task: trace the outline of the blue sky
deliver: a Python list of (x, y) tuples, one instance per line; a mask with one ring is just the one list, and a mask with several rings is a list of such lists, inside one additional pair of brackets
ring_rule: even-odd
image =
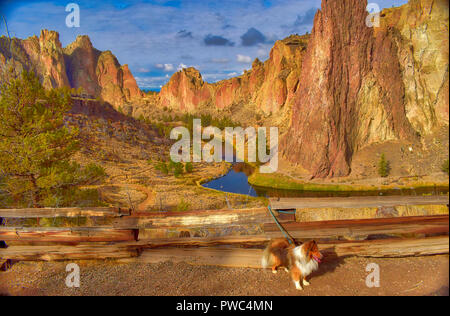
[[(182, 67), (193, 66), (200, 70), (205, 81), (213, 82), (241, 74), (243, 70), (251, 68), (251, 62), (258, 57), (263, 61), (267, 59), (274, 42), (295, 33), (302, 34), (311, 30), (314, 15), (321, 2), (320, 0), (195, 0), (144, 0), (140, 1), (122, 0), (92, 1), (59, 1), (46, 0), (34, 1), (0, 0), (1, 14), (6, 16), (10, 32), (14, 36), (21, 38), (38, 35), (43, 28), (59, 31), (61, 43), (65, 46), (75, 40), (77, 35), (89, 35), (94, 46), (101, 50), (110, 50), (118, 57), (120, 64), (128, 64), (142, 89), (157, 90), (168, 81), (171, 75)], [(66, 15), (65, 6), (72, 2), (80, 6), (80, 28), (68, 28), (65, 23)], [(408, 0), (370, 0), (377, 3), (382, 8), (404, 4)], [(2, 21), (0, 34), (5, 36), (5, 29)]]

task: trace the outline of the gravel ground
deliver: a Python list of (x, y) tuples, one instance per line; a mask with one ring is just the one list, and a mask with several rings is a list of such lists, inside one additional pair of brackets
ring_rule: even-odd
[[(167, 262), (156, 264), (134, 263), (117, 263), (113, 261), (97, 262), (78, 262), (81, 272), (81, 281), (80, 288), (66, 288), (65, 279), (68, 274), (65, 270), (67, 262), (36, 263), (30, 262), (16, 263), (8, 272), (0, 272), (0, 295), (173, 295), (177, 296), (194, 295), (224, 295), (251, 296), (268, 295), (272, 296), (295, 295), (449, 295), (449, 256), (435, 256), (430, 257), (391, 259), (372, 259), (350, 258), (324, 263), (321, 268), (311, 279), (311, 286), (302, 291), (296, 291), (288, 274), (282, 271), (275, 275), (268, 271), (253, 269), (224, 268), (207, 266), (193, 266), (188, 264)], [(380, 266), (380, 288), (368, 288), (365, 284), (367, 264), (374, 262)]]

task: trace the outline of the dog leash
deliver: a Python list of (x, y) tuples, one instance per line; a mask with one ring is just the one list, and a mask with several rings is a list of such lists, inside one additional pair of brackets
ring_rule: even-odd
[(273, 213), (273, 212), (270, 205), (269, 204), (268, 209), (275, 222), (280, 230), (291, 245), (295, 245), (293, 239), (288, 233), (282, 226), (277, 219)]

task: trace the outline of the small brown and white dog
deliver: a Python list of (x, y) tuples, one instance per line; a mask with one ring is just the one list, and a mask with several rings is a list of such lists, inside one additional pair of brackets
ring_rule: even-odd
[(314, 240), (307, 242), (299, 246), (289, 244), (287, 239), (282, 238), (280, 239), (275, 239), (270, 241), (263, 254), (262, 263), (263, 268), (267, 268), (271, 267), (273, 273), (277, 273), (277, 270), (280, 266), (284, 268), (286, 272), (290, 272), (292, 278), (295, 284), (297, 290), (303, 290), (302, 285), (307, 286), (311, 284), (306, 279), (310, 274), (318, 269), (323, 257), (323, 256), (319, 251), (317, 244)]

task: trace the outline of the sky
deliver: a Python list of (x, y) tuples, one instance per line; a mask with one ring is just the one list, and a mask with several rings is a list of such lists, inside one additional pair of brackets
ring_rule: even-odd
[[(111, 50), (121, 64), (128, 64), (141, 89), (157, 90), (168, 81), (173, 73), (185, 67), (194, 67), (200, 70), (205, 81), (213, 82), (239, 75), (245, 70), (251, 68), (251, 64), (254, 59), (266, 60), (275, 41), (293, 34), (304, 34), (311, 31), (315, 13), (320, 6), (321, 0), (142, 0), (138, 1), (124, 0), (89, 1), (81, 0), (76, 1), (46, 0), (31, 1), (11, 0), (0, 0), (0, 13), (6, 18), (11, 36), (25, 38), (39, 34), (42, 28), (60, 32), (60, 41), (64, 47), (74, 41), (78, 35), (88, 35), (96, 48), (100, 50)], [(71, 13), (66, 11), (66, 6), (70, 3), (76, 3), (80, 9), (80, 27), (67, 28), (66, 17)], [(372, 0), (382, 8), (402, 5), (408, 0)], [(6, 35), (3, 19), (0, 24), (0, 35)]]

